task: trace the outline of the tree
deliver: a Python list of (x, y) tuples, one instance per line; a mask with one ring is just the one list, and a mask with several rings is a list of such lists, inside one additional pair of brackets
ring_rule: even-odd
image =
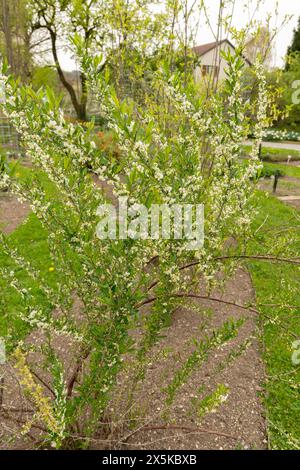
[[(165, 8), (165, 2), (154, 0), (141, 0), (137, 1), (117, 0), (112, 0), (112, 9), (108, 17), (110, 28), (109, 40), (111, 53), (109, 55), (107, 63), (112, 71), (112, 78), (118, 94), (122, 98), (129, 95), (135, 99), (143, 96), (149, 75), (155, 69), (163, 56), (166, 57), (166, 45), (170, 43), (170, 31), (169, 27), (170, 19), (170, 11)], [(160, 7), (160, 10), (154, 8), (158, 3)]]
[(37, 31), (46, 31), (49, 39), (52, 58), (60, 80), (69, 95), (77, 116), (81, 120), (87, 120), (87, 113), (88, 93), (86, 75), (82, 70), (79, 78), (80, 86), (78, 91), (63, 70), (59, 57), (59, 49), (65, 47), (80, 63), (80, 55), (85, 54), (92, 56), (102, 54), (103, 61), (99, 68), (100, 73), (105, 67), (109, 67), (112, 71), (111, 75), (119, 96), (141, 93), (148, 67), (153, 61), (150, 57), (161, 58), (159, 51), (164, 51), (164, 56), (167, 45), (174, 41), (174, 27), (179, 22), (177, 7), (171, 8), (165, 8), (169, 1), (147, 0), (108, 0), (29, 0), (32, 19), (32, 30)]
[(259, 26), (255, 33), (249, 37), (246, 43), (245, 48), (245, 54), (248, 60), (249, 59), (253, 64), (259, 55), (265, 65), (269, 65), (272, 59), (272, 55), (271, 46), (273, 40), (272, 33), (268, 26)]
[(292, 61), (294, 66), (294, 59), (295, 57), (299, 57), (298, 53), (300, 52), (300, 16), (298, 20), (297, 28), (294, 29), (293, 33), (293, 37), (291, 45), (288, 47), (286, 60), (285, 69), (287, 72), (289, 70), (291, 66)]
[(1, 0), (0, 5), (0, 29), (2, 36), (1, 46), (3, 55), (6, 57), (12, 73), (25, 81), (30, 75), (33, 62), (32, 57), (30, 21), (30, 16), (26, 7), (27, 5), (26, 0)]
[(102, 48), (106, 24), (105, 19), (109, 2), (105, 2), (101, 0), (30, 0), (30, 8), (32, 16), (32, 27), (33, 31), (46, 31), (50, 44), (50, 48), (55, 67), (57, 71), (60, 81), (68, 93), (77, 116), (81, 120), (87, 120), (87, 103), (88, 93), (86, 76), (84, 72), (80, 72), (80, 89), (76, 90), (73, 84), (68, 80), (66, 75), (63, 70), (59, 57), (59, 48), (66, 47), (75, 55), (75, 50), (74, 46), (70, 40), (70, 36), (74, 37), (79, 36), (82, 42), (84, 52), (93, 55), (97, 47)]
[(32, 79), (31, 81), (33, 89), (37, 90), (43, 87), (48, 87), (52, 89), (56, 93), (61, 92), (60, 88), (60, 84), (55, 68), (50, 66), (38, 66), (34, 67), (32, 74)]
[(287, 54), (289, 55), (295, 52), (300, 52), (300, 18), (299, 16), (297, 28), (294, 29), (292, 42), (290, 46), (289, 45), (288, 50)]

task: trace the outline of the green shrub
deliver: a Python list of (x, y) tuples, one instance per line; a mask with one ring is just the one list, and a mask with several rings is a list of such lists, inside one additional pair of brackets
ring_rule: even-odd
[[(254, 67), (258, 80), (258, 98), (254, 103), (244, 100), (241, 91), (241, 77), (245, 61), (238, 47), (235, 55), (225, 54), (228, 64), (227, 77), (221, 90), (203, 102), (195, 96), (193, 85), (183, 90), (183, 77), (179, 74), (172, 76), (167, 70), (153, 75), (147, 105), (139, 106), (128, 99), (120, 102), (115, 91), (98, 72), (99, 60), (85, 57), (83, 61), (91, 88), (108, 123), (121, 157), (116, 159), (94, 141), (94, 123), (74, 123), (65, 121), (60, 108), (60, 101), (51, 90), (35, 92), (31, 87), (21, 88), (11, 77), (1, 76), (7, 98), (4, 110), (21, 136), (27, 155), (38, 170), (30, 180), (21, 181), (6, 172), (2, 180), (9, 180), (11, 189), (18, 197), (28, 200), (47, 234), (47, 243), (51, 257), (51, 272), (59, 273), (56, 284), (52, 286), (36, 267), (21, 256), (12, 239), (0, 234), (2, 253), (12, 261), (8, 268), (0, 265), (0, 272), (7, 285), (13, 287), (22, 300), (21, 307), (13, 314), (33, 332), (43, 336), (41, 347), (29, 336), (25, 342), (19, 330), (10, 326), (7, 341), (7, 352), (26, 402), (35, 411), (31, 419), (25, 419), (25, 427), (18, 422), (15, 438), (30, 434), (32, 427), (37, 426), (40, 431), (30, 436), (39, 442), (39, 446), (61, 448), (87, 447), (95, 435), (106, 436), (111, 401), (118, 392), (123, 398), (121, 415), (138, 410), (127, 390), (135, 389), (147, 372), (151, 373), (147, 359), (172, 313), (187, 299), (196, 295), (191, 292), (199, 286), (199, 277), (208, 288), (214, 287), (224, 262), (220, 259), (228, 240), (244, 241), (250, 233), (253, 208), (250, 202), (254, 188), (251, 179), (261, 168), (258, 152), (263, 130), (268, 122), (266, 111), (268, 103), (263, 68), (258, 62)], [(205, 205), (205, 243), (187, 250), (186, 238), (143, 237), (138, 233), (139, 207), (150, 208), (154, 204)], [(239, 321), (222, 324), (203, 341), (195, 340), (194, 350), (166, 388), (166, 407), (175, 400), (177, 391), (191, 375), (206, 359), (208, 353), (236, 336)], [(88, 168), (110, 185), (115, 198), (125, 197), (128, 202), (129, 221), (135, 236), (103, 238), (97, 237), (97, 227), (101, 219), (97, 208), (107, 204), (109, 196), (105, 190), (95, 185)], [(240, 150), (249, 129), (249, 105), (256, 109), (255, 139), (248, 162), (239, 160)], [(39, 385), (29, 356), (35, 352), (43, 380)], [(37, 289), (28, 288), (16, 274), (21, 268), (34, 283)], [(127, 389), (119, 380), (132, 363), (132, 381)], [(55, 197), (47, 193), (44, 182), (46, 177), (55, 188)], [(209, 399), (209, 408), (220, 399), (217, 393)], [(63, 353), (55, 346), (57, 337), (61, 339), (64, 349)], [(228, 268), (230, 274), (237, 262), (233, 256)], [(36, 290), (47, 299), (41, 306)], [(131, 332), (138, 329), (140, 334), (135, 342)], [(79, 313), (74, 307), (75, 299), (81, 307)], [(194, 269), (187, 271), (191, 261), (195, 263)], [(111, 423), (110, 429), (115, 429), (117, 423)], [(239, 251), (238, 243), (232, 250)]]

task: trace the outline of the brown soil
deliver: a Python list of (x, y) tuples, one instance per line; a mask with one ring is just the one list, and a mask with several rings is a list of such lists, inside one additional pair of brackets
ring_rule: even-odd
[(283, 201), (283, 202), (296, 208), (300, 208), (300, 179), (295, 177), (285, 176), (279, 179), (277, 189), (275, 195), (272, 190), (273, 186), (273, 180), (268, 178), (261, 181), (259, 185), (259, 188), (272, 194), (279, 199)]
[[(192, 303), (198, 307), (197, 311), (182, 307), (175, 313), (171, 326), (165, 331), (163, 340), (159, 344), (160, 350), (169, 351), (168, 357), (154, 362), (149, 371), (136, 399), (138, 403), (147, 404), (149, 408), (145, 413), (144, 420), (149, 428), (145, 431), (141, 430), (126, 441), (126, 448), (161, 449), (265, 449), (267, 445), (264, 412), (260, 396), (264, 379), (264, 369), (260, 356), (260, 349), (257, 337), (257, 319), (254, 314), (235, 307), (214, 302), (201, 300)], [(165, 394), (163, 390), (170, 382), (174, 372), (179, 368), (194, 349), (192, 339), (201, 339), (228, 319), (237, 319), (244, 317), (248, 318), (240, 330), (238, 337), (212, 353), (204, 366), (197, 369), (179, 391), (176, 400), (176, 406), (171, 407), (168, 422), (177, 429), (149, 429), (165, 425), (160, 415), (164, 407)], [(244, 305), (253, 299), (254, 294), (248, 273), (240, 269), (231, 281), (227, 282), (224, 292), (214, 292), (212, 296), (227, 301)], [(228, 399), (214, 412), (201, 419), (197, 415), (197, 401), (216, 389), (219, 383), (229, 387)], [(235, 359), (231, 365), (220, 370), (219, 365), (223, 363), (230, 352), (234, 351), (242, 342), (252, 337), (252, 341), (247, 350)], [(206, 309), (212, 309), (212, 316), (202, 331)]]
[(23, 204), (18, 201), (16, 197), (8, 193), (0, 192), (0, 228), (6, 233), (10, 233), (16, 229), (26, 218), (29, 212), (29, 207), (27, 204)]
[[(117, 407), (114, 411), (115, 401), (112, 405), (111, 412), (122, 423), (123, 433), (112, 438), (119, 441), (105, 444), (105, 448), (141, 449), (182, 449), (186, 450), (205, 449), (263, 449), (267, 446), (264, 412), (260, 396), (263, 392), (264, 370), (260, 355), (260, 348), (257, 338), (257, 319), (253, 313), (224, 304), (208, 301), (195, 301), (194, 305), (198, 308), (190, 310), (191, 305), (178, 309), (174, 315), (171, 325), (163, 333), (163, 338), (152, 354), (152, 361), (144, 380), (134, 399), (134, 414), (141, 429), (130, 437), (131, 432), (125, 424), (133, 415), (121, 417), (125, 408)], [(179, 391), (175, 403), (170, 409), (167, 421), (161, 417), (165, 407), (165, 386), (169, 384), (175, 371), (182, 366), (185, 360), (194, 349), (192, 338), (199, 340), (229, 319), (237, 319), (242, 317), (246, 318), (237, 338), (212, 352), (203, 367), (197, 368)], [(245, 305), (252, 299), (254, 294), (248, 273), (240, 269), (231, 281), (227, 282), (224, 292), (214, 292), (213, 296), (223, 300)], [(3, 405), (18, 408), (25, 407), (30, 409), (30, 405), (21, 393), (12, 368), (9, 364), (5, 367), (5, 387), (3, 397)], [(228, 400), (211, 413), (202, 419), (198, 418), (196, 402), (215, 389), (219, 384), (223, 384), (229, 388)], [(74, 346), (63, 337), (56, 337), (52, 343), (64, 361), (69, 374), (74, 370)], [(234, 360), (229, 367), (219, 368), (219, 364), (224, 365), (229, 354), (248, 338), (252, 339), (248, 349)], [(45, 382), (49, 378), (39, 370), (39, 354), (31, 354), (30, 361), (32, 367)], [(43, 342), (43, 334), (37, 331), (31, 334), (29, 339), (37, 346)], [(23, 439), (16, 442), (12, 448), (32, 448), (32, 442)], [(14, 426), (12, 421), (1, 418), (1, 426), (3, 430)], [(104, 448), (102, 436), (101, 442), (96, 439), (92, 443), (92, 449)], [(28, 415), (18, 412), (14, 415), (23, 422)], [(176, 429), (152, 429), (160, 426), (164, 427), (166, 422)], [(80, 304), (73, 306), (79, 312)], [(211, 309), (211, 318), (206, 314)], [(144, 425), (149, 426), (147, 430), (142, 429)], [(8, 447), (4, 444), (0, 449)]]

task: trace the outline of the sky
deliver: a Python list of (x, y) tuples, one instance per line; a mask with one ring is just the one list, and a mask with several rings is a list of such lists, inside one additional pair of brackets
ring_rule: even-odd
[[(265, 25), (270, 12), (273, 16), (271, 22), (271, 28), (275, 27), (280, 28), (286, 15), (292, 16), (290, 20), (283, 28), (279, 30), (273, 45), (272, 55), (273, 59), (272, 66), (279, 66), (283, 65), (287, 49), (291, 42), (293, 34), (293, 30), (297, 25), (298, 19), (300, 16), (300, 0), (262, 0), (257, 12), (256, 10), (257, 0), (236, 0), (236, 4), (232, 24), (239, 29), (246, 25), (252, 15), (256, 11), (254, 18)], [(201, 25), (198, 37), (199, 44), (207, 42), (213, 41), (214, 37), (210, 31), (205, 25)], [(210, 0), (208, 2), (212, 20), (217, 18), (219, 0)], [(275, 15), (276, 4), (278, 4), (278, 13), (277, 18)], [(251, 7), (243, 8), (245, 3)]]
[[(284, 57), (288, 47), (291, 42), (293, 34), (293, 29), (297, 26), (298, 17), (300, 17), (300, 1), (298, 0), (267, 0), (261, 0), (261, 4), (255, 15), (255, 19), (265, 23), (269, 13), (273, 13), (273, 18), (271, 22), (272, 27), (279, 27), (283, 22), (285, 15), (290, 15), (291, 19), (279, 32), (274, 42), (272, 54), (272, 66), (282, 66), (284, 63)], [(233, 18), (233, 25), (238, 28), (241, 28), (247, 24), (250, 15), (251, 17), (256, 8), (257, 0), (236, 0), (236, 4)], [(203, 19), (199, 25), (197, 36), (197, 45), (214, 41), (214, 37), (209, 28)], [(65, 70), (74, 70), (77, 68), (75, 63), (67, 52), (60, 51), (60, 60)], [(208, 5), (209, 14), (212, 24), (216, 24), (219, 0), (210, 0), (205, 3)], [(275, 19), (275, 8), (277, 2), (278, 4), (278, 15)], [(249, 4), (251, 8), (242, 8), (245, 3)]]

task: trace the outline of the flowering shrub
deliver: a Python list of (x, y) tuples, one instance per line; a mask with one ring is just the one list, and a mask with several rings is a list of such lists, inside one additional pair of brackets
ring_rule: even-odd
[(0, 152), (0, 191), (7, 191), (9, 187), (9, 176), (13, 176), (15, 172), (15, 165), (9, 165), (7, 156), (3, 153), (1, 154)]
[(268, 141), (300, 141), (300, 132), (284, 130), (272, 129), (268, 129), (264, 131), (263, 136), (263, 140)]
[[(2, 249), (11, 258), (16, 270), (0, 269), (2, 275), (23, 299), (23, 310), (14, 313), (29, 327), (30, 335), (25, 341), (17, 330), (11, 329), (7, 338), (9, 359), (14, 365), (18, 379), (33, 410), (32, 419), (25, 419), (17, 428), (17, 435), (28, 435), (32, 429), (39, 430), (38, 438), (44, 445), (62, 448), (88, 445), (91, 438), (103, 428), (102, 418), (109, 415), (109, 404), (118, 389), (118, 381), (129, 355), (133, 368), (133, 388), (145, 375), (146, 359), (173, 311), (195, 292), (200, 278), (209, 288), (217, 284), (216, 273), (223, 269), (220, 257), (224, 253), (226, 241), (233, 238), (243, 243), (249, 230), (252, 215), (251, 196), (253, 189), (252, 179), (261, 167), (258, 152), (264, 129), (267, 125), (265, 81), (260, 63), (255, 65), (259, 86), (257, 102), (251, 104), (242, 98), (241, 77), (244, 64), (241, 51), (234, 56), (228, 55), (228, 76), (221, 91), (208, 98), (195, 98), (192, 90), (183, 92), (179, 76), (167, 80), (160, 74), (154, 75), (147, 103), (142, 108), (130, 101), (119, 102), (115, 92), (97, 73), (97, 60), (83, 59), (90, 83), (120, 151), (120, 159), (114, 160), (93, 141), (93, 124), (82, 125), (66, 122), (54, 94), (33, 91), (30, 87), (21, 88), (11, 77), (2, 76), (1, 81), (6, 91), (4, 111), (16, 128), (32, 164), (40, 170), (32, 180), (23, 182), (5, 175), (2, 179), (9, 182), (10, 188), (21, 200), (26, 199), (48, 233), (48, 243), (55, 271), (59, 277), (55, 286), (50, 286), (38, 270), (21, 256), (11, 240), (1, 235)], [(114, 199), (127, 196), (129, 206), (180, 203), (205, 205), (205, 242), (203, 247), (191, 252), (185, 250), (185, 240), (147, 239), (101, 240), (96, 237), (97, 207), (110, 199), (105, 187), (96, 186), (89, 169), (111, 188)], [(219, 347), (237, 334), (239, 322), (226, 322), (203, 341), (196, 344), (195, 350), (174, 377), (167, 390), (166, 407), (171, 406), (179, 389), (195, 368), (202, 364), (211, 350)], [(240, 148), (248, 133), (250, 123), (247, 118), (249, 106), (256, 110), (255, 138), (249, 159), (246, 163), (239, 160)], [(49, 308), (41, 307), (34, 293), (23, 284), (15, 273), (21, 267), (36, 284), (38, 290), (47, 300)], [(223, 390), (218, 389), (203, 402), (203, 409), (213, 409), (226, 398)], [(52, 198), (46, 193), (41, 173), (52, 183), (56, 197)], [(159, 112), (163, 101), (155, 102), (157, 95), (164, 96), (164, 106), (169, 112)], [(135, 341), (130, 332), (138, 327), (142, 331)], [(147, 315), (141, 316), (141, 308), (147, 305), (150, 309)], [(64, 352), (57, 346), (57, 339), (64, 345)], [(73, 310), (76, 302), (80, 305), (79, 312)], [(37, 338), (40, 334), (43, 340), (41, 345)]]

